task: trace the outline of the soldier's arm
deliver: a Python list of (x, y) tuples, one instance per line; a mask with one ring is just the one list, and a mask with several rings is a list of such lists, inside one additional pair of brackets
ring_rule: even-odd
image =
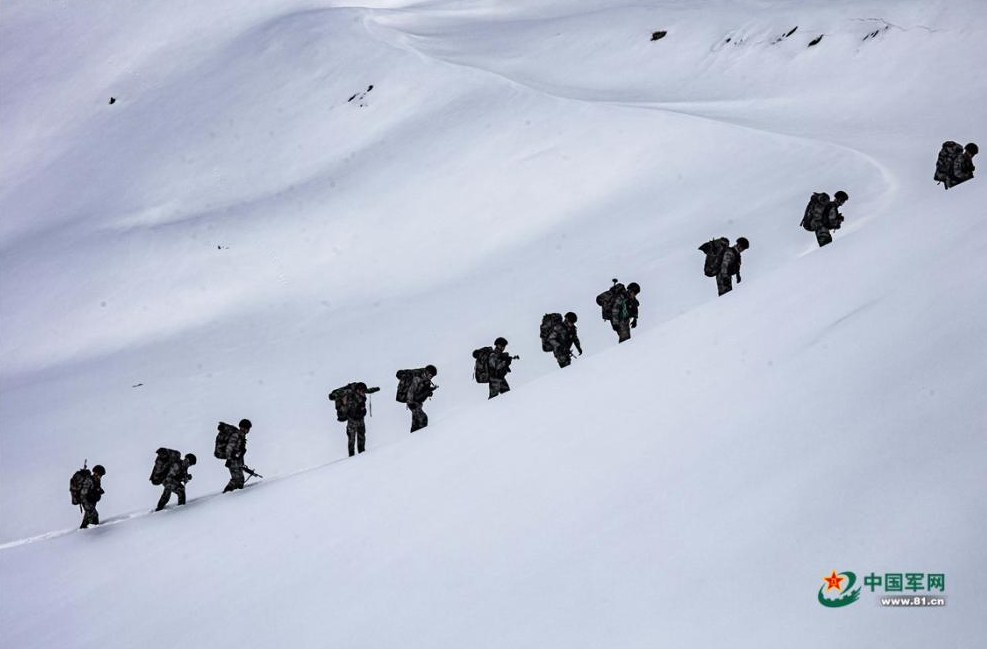
[(239, 453), (239, 439), (240, 433), (234, 433), (229, 436), (225, 450), (226, 459), (234, 459), (238, 457)]
[(575, 327), (573, 327), (573, 331), (572, 336), (573, 343), (580, 355), (584, 352), (582, 350), (580, 341)]
[(729, 268), (732, 260), (732, 251), (728, 250), (724, 252), (721, 261), (721, 266), (719, 270), (718, 275), (722, 278), (729, 278), (730, 276)]
[(966, 155), (958, 155), (953, 162), (953, 175), (958, 180), (967, 180), (970, 176), (966, 167)]
[(421, 377), (417, 376), (414, 376), (408, 388), (405, 396), (407, 402), (413, 402), (417, 401), (417, 396), (420, 389), (421, 383)]

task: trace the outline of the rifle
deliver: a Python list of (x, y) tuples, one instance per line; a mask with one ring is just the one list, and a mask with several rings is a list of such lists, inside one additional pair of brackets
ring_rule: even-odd
[(248, 480), (249, 482), (250, 477), (255, 477), (259, 479), (263, 479), (263, 476), (255, 472), (245, 465), (243, 469), (245, 473), (249, 474), (247, 479), (244, 481), (244, 485)]

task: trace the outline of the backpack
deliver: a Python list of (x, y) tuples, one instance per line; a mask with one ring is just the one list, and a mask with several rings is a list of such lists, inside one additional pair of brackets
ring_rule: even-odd
[(706, 254), (704, 265), (704, 274), (708, 277), (713, 277), (717, 276), (722, 265), (723, 254), (729, 246), (729, 239), (723, 237), (711, 240), (701, 245), (698, 249)]
[(934, 180), (938, 182), (948, 182), (954, 179), (952, 172), (955, 159), (964, 152), (963, 146), (953, 141), (946, 141), (943, 144), (938, 155), (934, 177)]
[(602, 316), (603, 320), (611, 321), (613, 304), (615, 299), (626, 296), (626, 287), (615, 279), (613, 286), (596, 297), (596, 302), (601, 308)]
[(172, 465), (177, 464), (181, 465), (182, 457), (179, 451), (162, 447), (158, 449), (155, 462), (149, 479), (153, 485), (161, 485), (166, 477)]
[(214, 456), (218, 459), (229, 459), (226, 454), (226, 450), (230, 436), (233, 432), (239, 429), (225, 422), (219, 422), (217, 429), (217, 434), (215, 439)]
[(425, 368), (408, 370), (400, 370), (395, 374), (399, 381), (396, 396), (396, 401), (403, 403), (408, 403), (407, 396), (408, 391), (415, 377), (419, 377), (423, 379), (423, 387), (420, 393), (413, 395), (416, 401), (423, 401), (431, 396), (431, 390), (430, 383), (425, 375)]
[(550, 352), (554, 350), (549, 342), (549, 337), (554, 328), (563, 326), (563, 318), (561, 314), (557, 313), (550, 313), (543, 316), (540, 328), (540, 335), (543, 352)]
[(803, 218), (800, 224), (802, 228), (813, 233), (817, 226), (822, 223), (830, 204), (830, 197), (824, 192), (819, 193), (813, 193), (805, 210)]
[(474, 350), (472, 355), (475, 360), (474, 377), (477, 383), (489, 383), (489, 367), (488, 363), (490, 355), (493, 351), (492, 347), (488, 346)]
[(345, 422), (351, 417), (363, 417), (367, 414), (356, 394), (356, 383), (351, 383), (334, 390), (327, 397), (334, 402), (338, 421)]
[(83, 489), (93, 490), (94, 484), (94, 480), (91, 471), (87, 468), (82, 468), (74, 473), (70, 481), (70, 489), (71, 501), (73, 505), (78, 505), (82, 504), (82, 493)]

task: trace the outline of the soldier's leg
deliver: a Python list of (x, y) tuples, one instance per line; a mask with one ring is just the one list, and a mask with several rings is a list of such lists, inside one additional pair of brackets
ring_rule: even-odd
[(726, 293), (732, 291), (732, 276), (726, 276), (718, 275), (717, 278), (718, 295), (722, 296)]
[(83, 520), (80, 528), (86, 528), (90, 525), (99, 525), (99, 518), (95, 503), (83, 503), (82, 505), (84, 512)]
[(240, 463), (231, 463), (228, 468), (230, 472), (231, 478), (223, 493), (243, 488), (245, 481), (245, 477), (243, 471), (243, 465)]
[(488, 383), (488, 387), (489, 393), (488, 399), (491, 399), (495, 397), (499, 394), (499, 383), (497, 379), (490, 378)]
[(172, 493), (172, 489), (166, 484), (163, 489), (163, 492), (157, 504), (155, 511), (159, 511), (165, 508), (170, 499)]
[(364, 421), (360, 420), (358, 423), (357, 432), (357, 449), (358, 453), (362, 453), (365, 451), (366, 435), (366, 426)]
[(820, 228), (815, 231), (815, 233), (819, 247), (822, 247), (832, 242), (832, 236), (829, 230), (825, 228)]
[(186, 504), (186, 496), (185, 485), (181, 483), (175, 484), (174, 490), (177, 495), (177, 501), (179, 506)]
[(423, 412), (422, 404), (416, 403), (409, 403), (408, 407), (411, 411), (412, 416), (411, 433), (427, 426), (428, 422), (427, 415)]
[(618, 342), (621, 343), (631, 338), (630, 323), (629, 319), (628, 321), (621, 321), (618, 328)]
[(355, 449), (357, 433), (356, 422), (351, 419), (347, 421), (347, 426), (346, 430), (348, 441), (348, 451), (349, 457), (353, 457), (355, 454)]
[(569, 365), (571, 361), (571, 355), (567, 350), (556, 349), (554, 353), (556, 359), (561, 369)]
[(83, 529), (87, 528), (90, 523), (91, 513), (92, 506), (83, 502), (82, 506), (83, 512), (83, 518), (79, 529)]

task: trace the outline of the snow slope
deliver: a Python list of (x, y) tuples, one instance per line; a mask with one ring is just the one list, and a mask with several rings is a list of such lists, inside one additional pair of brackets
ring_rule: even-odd
[[(7, 2), (0, 9), (0, 353), (0, 508), (0, 640), (17, 647), (168, 646), (162, 627), (177, 618), (192, 647), (274, 643), (285, 646), (829, 646), (976, 646), (984, 633), (982, 470), (985, 301), (981, 180), (944, 192), (930, 181), (935, 153), (943, 139), (983, 140), (987, 11), (976, 2), (544, 2), (389, 2), (363, 8), (328, 2), (116, 3), (113, 7)], [(945, 572), (948, 607), (899, 613), (880, 609), (868, 592), (852, 607), (832, 612), (814, 601), (822, 576), (831, 570)], [(369, 426), (370, 453), (349, 461), (326, 392), (352, 379), (382, 385)], [(248, 462), (273, 480), (218, 498), (227, 472), (209, 454), (216, 420), (253, 419)], [(198, 453), (189, 507), (146, 517), (158, 494), (145, 478), (161, 444)], [(407, 439), (408, 414), (390, 400), (395, 369), (430, 362), (440, 369), (429, 429)], [(113, 525), (28, 540), (78, 524), (64, 485), (83, 457), (108, 466), (101, 512)], [(701, 272), (697, 243), (721, 234), (752, 239), (739, 289), (721, 300)], [(614, 276), (643, 284), (641, 325), (619, 349), (591, 300)], [(471, 379), (470, 351), (499, 335), (519, 354), (509, 395), (491, 402)], [(561, 373), (534, 336), (542, 312), (577, 310), (586, 354)], [(847, 189), (847, 225), (824, 251), (797, 224), (809, 191)]]

